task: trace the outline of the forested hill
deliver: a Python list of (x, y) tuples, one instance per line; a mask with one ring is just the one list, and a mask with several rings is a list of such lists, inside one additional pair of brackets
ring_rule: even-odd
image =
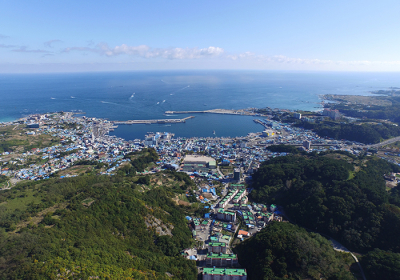
[(351, 256), (334, 251), (329, 241), (318, 234), (308, 232), (304, 229), (289, 223), (283, 223), (273, 222), (255, 236), (239, 244), (235, 249), (238, 254), (240, 263), (248, 269), (250, 279), (264, 280), (283, 279), (354, 279), (353, 275), (349, 272), (349, 263), (351, 263)]
[[(95, 276), (101, 279), (195, 279), (197, 274), (195, 263), (180, 256), (180, 251), (192, 244), (191, 234), (184, 217), (184, 212), (171, 199), (171, 191), (165, 186), (151, 188), (142, 186), (144, 176), (134, 176), (132, 172), (143, 167), (146, 160), (142, 158), (140, 164), (127, 166), (123, 171), (130, 171), (129, 176), (121, 172), (114, 176), (105, 176), (87, 175), (63, 179), (51, 179), (44, 181), (22, 183), (12, 189), (0, 193), (0, 279), (88, 279)], [(184, 181), (174, 181), (167, 172), (162, 178), (166, 178), (177, 185), (185, 185)]]
[[(297, 155), (275, 158), (264, 163), (254, 175), (254, 189), (251, 195), (254, 200), (266, 203), (275, 203), (283, 206), (287, 214), (293, 222), (313, 230), (330, 235), (349, 248), (358, 252), (366, 252), (375, 248), (400, 253), (400, 210), (398, 202), (398, 191), (387, 193), (383, 175), (392, 172), (399, 172), (400, 168), (385, 161), (374, 157), (366, 157), (358, 158), (349, 154), (331, 153), (319, 154)], [(389, 203), (397, 203), (397, 206)]]

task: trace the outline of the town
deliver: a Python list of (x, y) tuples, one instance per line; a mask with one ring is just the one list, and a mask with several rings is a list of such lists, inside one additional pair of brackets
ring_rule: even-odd
[[(282, 214), (284, 210), (280, 206), (259, 204), (249, 201), (248, 194), (251, 190), (248, 184), (262, 162), (274, 157), (285, 156), (287, 152), (272, 152), (267, 149), (271, 145), (291, 145), (308, 152), (318, 152), (328, 150), (342, 150), (356, 155), (365, 149), (364, 144), (343, 140), (337, 140), (320, 137), (314, 132), (274, 120), (270, 117), (255, 114), (255, 122), (260, 124), (260, 132), (255, 132), (243, 137), (229, 138), (175, 138), (172, 133), (163, 132), (149, 133), (142, 139), (127, 141), (108, 134), (116, 127), (114, 122), (95, 118), (89, 118), (69, 112), (30, 115), (13, 122), (0, 124), (0, 128), (5, 129), (1, 137), (13, 134), (16, 138), (45, 136), (52, 139), (48, 144), (26, 150), (21, 148), (2, 152), (0, 159), (0, 174), (10, 179), (7, 183), (2, 185), (3, 190), (11, 187), (21, 180), (42, 180), (56, 176), (60, 178), (79, 176), (84, 170), (77, 168), (81, 162), (95, 162), (100, 168), (99, 174), (113, 176), (129, 159), (123, 157), (129, 153), (147, 148), (154, 148), (159, 156), (159, 160), (156, 165), (142, 174), (156, 173), (166, 169), (187, 173), (197, 186), (194, 192), (186, 192), (186, 200), (200, 202), (204, 207), (201, 216), (187, 216), (186, 218), (195, 242), (195, 247), (186, 249), (181, 253), (184, 257), (197, 262), (199, 273), (203, 274), (203, 279), (247, 279), (247, 271), (240, 267), (237, 257), (232, 250), (235, 245), (253, 236), (272, 221), (281, 222), (284, 218)], [(326, 111), (326, 117), (336, 118), (337, 112)], [(301, 118), (300, 113), (293, 113), (294, 118)]]

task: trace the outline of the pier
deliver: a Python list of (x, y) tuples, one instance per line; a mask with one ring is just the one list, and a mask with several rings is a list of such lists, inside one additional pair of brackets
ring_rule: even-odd
[(255, 113), (244, 110), (237, 110), (219, 109), (211, 109), (213, 110), (195, 111), (165, 111), (165, 114), (186, 114), (205, 113), (222, 114), (233, 115), (258, 115)]
[(189, 119), (194, 118), (194, 116), (190, 116), (182, 119), (163, 119), (145, 120), (136, 120), (118, 121), (112, 121), (112, 123), (117, 125), (120, 124), (132, 125), (133, 124), (160, 124), (179, 123), (184, 123)]

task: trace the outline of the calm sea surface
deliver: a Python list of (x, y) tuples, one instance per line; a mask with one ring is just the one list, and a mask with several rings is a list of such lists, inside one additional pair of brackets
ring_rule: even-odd
[[(160, 71), (156, 72), (132, 72), (53, 74), (0, 74), (0, 121), (14, 120), (28, 114), (61, 111), (84, 111), (86, 116), (117, 120), (173, 118), (182, 118), (189, 115), (164, 116), (166, 110), (206, 110), (218, 108), (237, 109), (252, 107), (266, 107), (288, 109), (316, 110), (321, 109), (319, 94), (351, 94), (368, 95), (370, 91), (400, 86), (400, 73), (313, 73), (291, 72), (239, 71)], [(121, 125), (112, 133), (128, 140), (139, 138), (143, 139), (147, 132), (165, 131), (174, 133), (178, 137), (202, 137), (213, 136), (213, 130), (217, 136), (243, 136), (251, 132), (262, 131), (262, 127), (253, 122), (253, 117), (232, 116), (209, 114), (195, 114), (195, 117), (182, 124), (162, 125)]]

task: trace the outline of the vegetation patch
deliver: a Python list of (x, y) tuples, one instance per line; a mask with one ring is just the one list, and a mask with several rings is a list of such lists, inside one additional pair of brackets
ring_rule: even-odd
[[(250, 195), (255, 200), (267, 204), (273, 203), (283, 206), (291, 221), (305, 227), (331, 236), (348, 247), (359, 252), (366, 252), (374, 248), (378, 248), (400, 253), (400, 239), (393, 237), (400, 234), (400, 215), (395, 205), (400, 205), (400, 194), (399, 187), (393, 188), (391, 192), (387, 192), (384, 178), (384, 174), (400, 171), (399, 167), (381, 159), (373, 157), (356, 159), (364, 162), (365, 166), (360, 166), (359, 172), (355, 172), (354, 165), (343, 159), (339, 160), (327, 157), (323, 153), (304, 156), (298, 155), (275, 158), (265, 162), (253, 176), (254, 188)], [(389, 202), (395, 204), (390, 206)]]
[(284, 223), (272, 222), (269, 226), (264, 229), (255, 236), (241, 243), (235, 247), (240, 263), (246, 267), (248, 271), (250, 279), (354, 279), (353, 275), (349, 272), (352, 261), (350, 256), (342, 253), (335, 252), (332, 247), (329, 241), (318, 234), (308, 232), (304, 229), (289, 223)]

